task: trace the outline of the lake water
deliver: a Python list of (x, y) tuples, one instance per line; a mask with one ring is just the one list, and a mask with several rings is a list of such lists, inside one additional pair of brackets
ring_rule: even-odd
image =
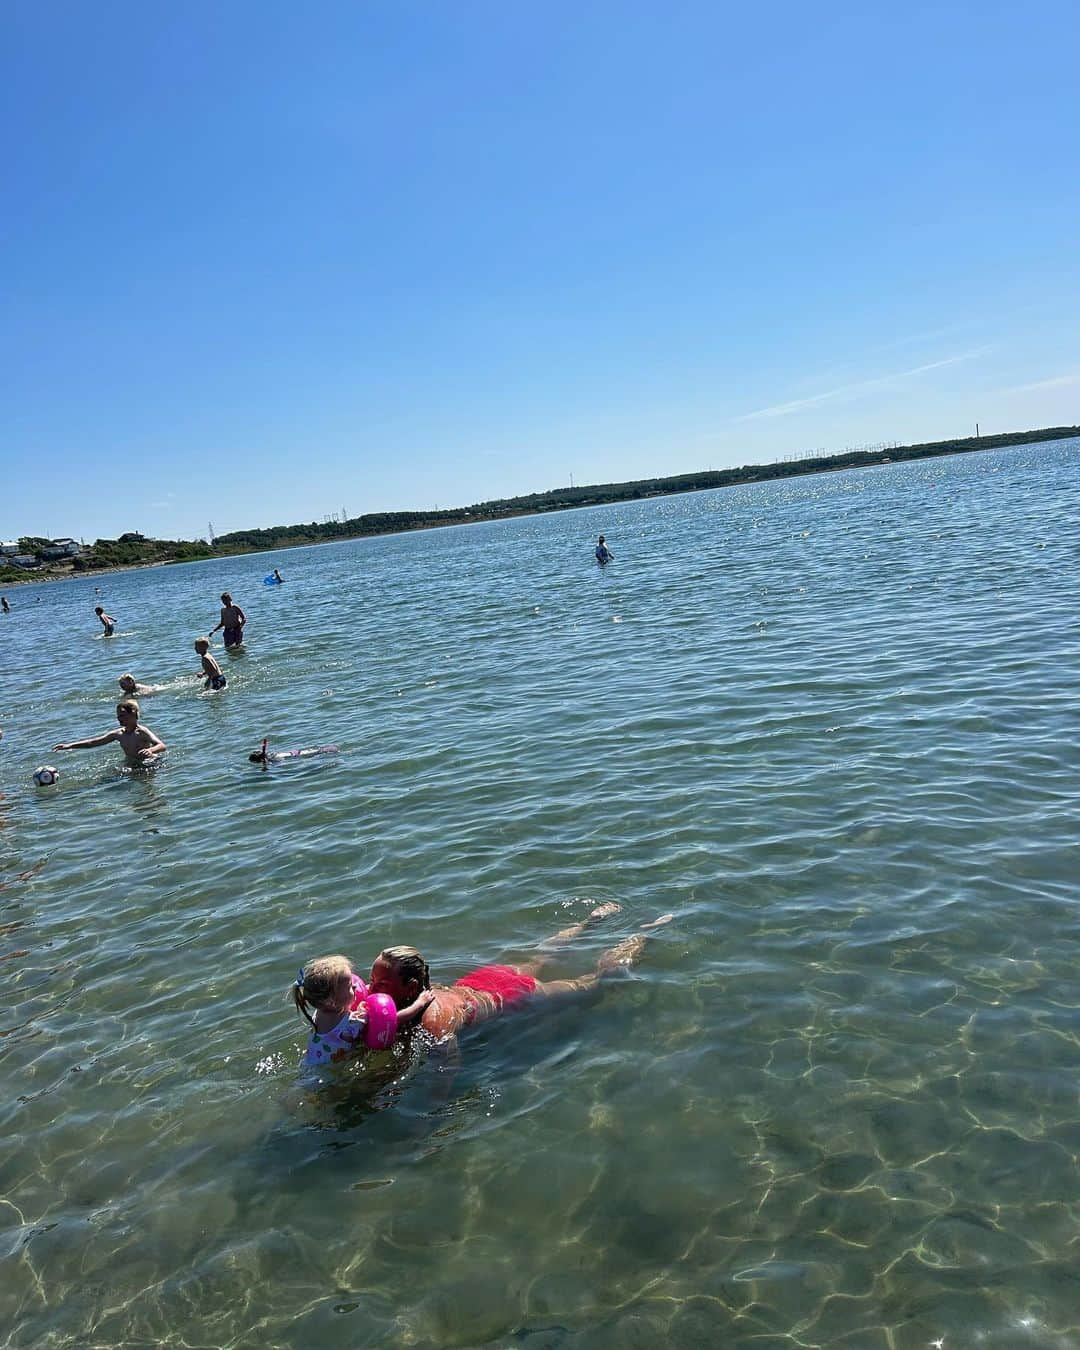
[[(0, 1060), (0, 1320), (13, 1346), (812, 1347), (1063, 1347), (1080, 1345), (1080, 931), (1077, 921), (1080, 664), (1079, 441), (802, 478), (576, 512), (8, 590), (0, 707), (0, 955), (6, 978)], [(300, 963), (339, 950), (363, 966), (391, 942), (418, 945), (446, 983), (483, 961), (523, 958), (549, 933), (608, 899), (623, 911), (553, 955), (551, 976), (587, 972), (604, 949), (661, 911), (676, 911), (631, 972), (583, 998), (495, 1021), (462, 1037), (461, 1068), (383, 1056), (315, 1090), (297, 1073), (305, 1028), (284, 995)], [(143, 718), (171, 747), (155, 773), (123, 772), (115, 747), (56, 756), (50, 746), (112, 727), (117, 675), (170, 686), (143, 702)], [(219, 591), (229, 588), (250, 616), (243, 654), (222, 654), (229, 690), (202, 696), (191, 641), (216, 623)], [(280, 749), (336, 741), (342, 754), (260, 771), (245, 759), (265, 734)], [(119, 633), (105, 641), (92, 612), (95, 583)], [(61, 766), (59, 787), (37, 791), (30, 774), (42, 762)], [(605, 570), (591, 560), (600, 529), (617, 557)], [(261, 584), (276, 564), (287, 585)]]

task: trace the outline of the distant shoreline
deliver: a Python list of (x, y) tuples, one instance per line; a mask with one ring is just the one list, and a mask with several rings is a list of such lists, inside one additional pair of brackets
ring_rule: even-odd
[[(170, 557), (165, 555), (77, 569), (71, 562), (15, 573), (11, 568), (0, 582), (0, 589), (38, 582), (88, 578), (96, 575), (278, 551), (291, 548), (411, 532), (415, 530), (470, 524), (624, 502), (861, 467), (869, 467), (914, 460), (1080, 438), (1080, 426), (1041, 429), (927, 443), (842, 452), (838, 454), (628, 482), (558, 489), (443, 511), (407, 511), (374, 513), (349, 520), (231, 532), (217, 538), (204, 556)], [(158, 550), (193, 546), (189, 541), (146, 541)]]

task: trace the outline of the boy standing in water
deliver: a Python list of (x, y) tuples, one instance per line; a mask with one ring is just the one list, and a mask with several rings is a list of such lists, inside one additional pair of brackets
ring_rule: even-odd
[(139, 706), (135, 699), (125, 699), (116, 705), (116, 717), (121, 726), (98, 736), (78, 741), (58, 744), (52, 748), (57, 751), (99, 747), (114, 742), (119, 744), (129, 764), (133, 766), (145, 765), (166, 750), (165, 744), (148, 728), (139, 723)]
[(605, 537), (602, 533), (598, 539), (598, 543), (595, 552), (595, 556), (598, 563), (602, 565), (613, 559), (614, 555), (610, 551), (607, 546), (605, 541)]
[(206, 679), (203, 689), (219, 691), (225, 689), (227, 684), (226, 678), (215, 658), (209, 654), (209, 641), (205, 638), (198, 638), (194, 644), (194, 648), (201, 658), (202, 672)]
[(233, 602), (231, 595), (226, 592), (221, 595), (221, 607), (219, 624), (207, 635), (211, 637), (220, 629), (224, 629), (224, 644), (226, 648), (238, 646), (244, 642), (243, 629), (246, 624), (246, 616), (243, 610)]
[(101, 605), (95, 607), (95, 613), (102, 623), (105, 637), (110, 637), (114, 634), (116, 619), (108, 615), (104, 611)]

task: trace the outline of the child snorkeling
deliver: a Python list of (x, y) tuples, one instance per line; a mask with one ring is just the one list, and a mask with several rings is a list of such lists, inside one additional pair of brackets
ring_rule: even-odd
[[(318, 958), (301, 969), (290, 990), (296, 1008), (313, 1028), (303, 1059), (309, 1065), (341, 1062), (363, 1042), (371, 1013), (364, 1003), (368, 995), (367, 987), (344, 955), (331, 955)], [(423, 990), (406, 1006), (396, 1009), (397, 1025), (417, 1019), (435, 996), (431, 990)]]
[(250, 753), (248, 757), (250, 763), (261, 764), (265, 769), (272, 763), (279, 762), (290, 759), (305, 758), (323, 755), (339, 754), (339, 747), (332, 745), (283, 751), (267, 752), (267, 738), (263, 739), (261, 749)]
[(201, 656), (202, 674), (207, 677), (203, 689), (219, 691), (224, 690), (227, 686), (227, 680), (215, 658), (209, 654), (210, 643), (206, 638), (200, 637), (194, 641), (194, 649)]

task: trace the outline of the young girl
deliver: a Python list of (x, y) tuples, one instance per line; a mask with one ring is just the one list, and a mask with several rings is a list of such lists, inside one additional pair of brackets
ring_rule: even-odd
[[(305, 1054), (305, 1064), (340, 1063), (363, 1041), (369, 1014), (364, 1002), (368, 992), (363, 980), (355, 974), (349, 960), (340, 954), (317, 958), (301, 970), (291, 989), (296, 1008), (313, 1028)], [(411, 1003), (397, 1009), (397, 1024), (416, 1020), (435, 996), (432, 990), (422, 990)], [(309, 1007), (316, 1011), (313, 1017)]]

